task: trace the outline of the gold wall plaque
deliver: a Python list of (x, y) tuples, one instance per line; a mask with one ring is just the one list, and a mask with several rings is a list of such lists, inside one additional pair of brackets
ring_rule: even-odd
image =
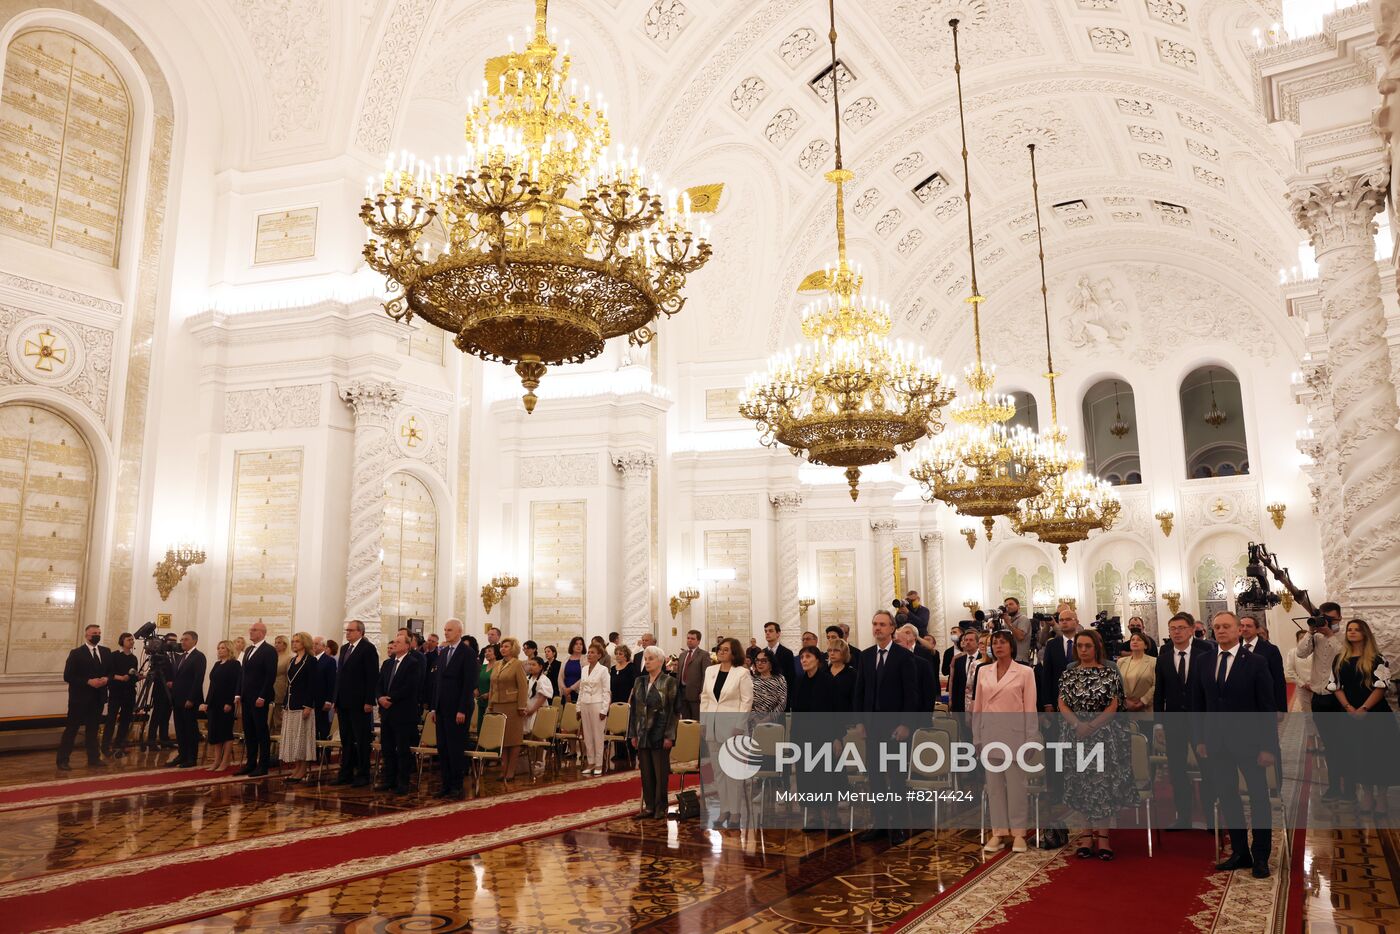
[(741, 417), (739, 411), (739, 399), (743, 387), (725, 387), (705, 390), (705, 419), (708, 421), (737, 419)]
[(530, 612), (529, 631), (542, 650), (547, 643), (556, 645), (561, 656), (566, 654), (568, 640), (577, 635), (584, 635), (585, 619), (587, 514), (585, 500), (535, 501), (531, 503), (530, 532)]
[(854, 549), (822, 550), (817, 551), (819, 625), (822, 630), (831, 625), (849, 624), (856, 632), (857, 618), (856, 553)]
[(227, 602), (227, 637), (246, 635), (248, 626), (260, 620), (267, 626), (269, 640), (280, 634), (289, 636), (293, 633), (298, 555), (303, 451), (299, 448), (240, 452), (235, 455), (230, 531), (229, 580)]
[(257, 214), (253, 265), (265, 265), (314, 258), (316, 249), (318, 207), (312, 206), (287, 210)]
[(736, 637), (746, 646), (754, 633), (754, 622), (752, 614), (752, 576), (751, 531), (745, 530), (713, 530), (704, 532), (705, 566), (709, 568), (734, 568), (735, 580), (705, 581), (705, 640), (711, 646), (720, 637)]
[(381, 615), (383, 631), (389, 633), (405, 625), (409, 618), (423, 619), (425, 633), (432, 632), (436, 623), (437, 551), (438, 521), (437, 510), (431, 495), (424, 483), (410, 474), (400, 471), (386, 478), (382, 552)]

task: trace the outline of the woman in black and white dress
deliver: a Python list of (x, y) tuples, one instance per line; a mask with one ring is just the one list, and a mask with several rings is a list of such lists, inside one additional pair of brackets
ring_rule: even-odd
[(287, 779), (288, 783), (298, 783), (305, 778), (309, 762), (316, 758), (316, 729), (314, 713), (324, 701), (320, 693), (315, 660), (311, 654), (312, 638), (307, 633), (296, 633), (292, 638), (287, 669), (288, 684), (280, 752), (280, 760), (293, 765), (293, 772)]

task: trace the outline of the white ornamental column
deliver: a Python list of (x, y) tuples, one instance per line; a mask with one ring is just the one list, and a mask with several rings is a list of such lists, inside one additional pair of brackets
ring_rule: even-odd
[(889, 603), (895, 596), (895, 578), (893, 562), (893, 535), (899, 524), (894, 518), (880, 518), (871, 521), (870, 525), (875, 534), (877, 566), (881, 589), (876, 602), (876, 609), (887, 609), (893, 611)]
[(345, 613), (347, 619), (359, 619), (364, 623), (366, 636), (374, 644), (383, 647), (381, 623), (382, 555), (384, 485), (392, 450), (392, 411), (401, 398), (401, 389), (389, 383), (373, 380), (359, 380), (342, 390), (341, 397), (353, 410), (355, 423)]
[(1314, 362), (1304, 369), (1304, 391), (1295, 394), (1307, 408), (1312, 437), (1299, 443), (1299, 449), (1314, 461), (1311, 466), (1305, 468), (1313, 498), (1312, 511), (1318, 523), (1324, 570), (1324, 588), (1317, 588), (1319, 593), (1344, 594), (1348, 586), (1347, 543), (1339, 518), (1343, 513), (1342, 487), (1329, 379), (1326, 366)]
[(944, 585), (943, 581), (944, 537), (941, 531), (922, 533), (921, 539), (924, 546), (924, 570), (925, 592), (921, 594), (923, 604), (930, 610), (929, 632), (941, 639), (945, 629)]
[(650, 608), (651, 582), (651, 477), (656, 458), (650, 452), (634, 450), (615, 454), (611, 460), (623, 479), (623, 600), (620, 633), (624, 645), (635, 646), (644, 632), (660, 637), (653, 630)]
[(781, 628), (783, 643), (794, 649), (800, 646), (801, 628), (801, 615), (798, 603), (801, 559), (799, 538), (797, 529), (799, 512), (803, 503), (802, 494), (794, 490), (771, 495), (770, 501), (776, 512), (777, 522), (776, 534), (778, 607), (776, 616)]
[(1385, 338), (1385, 314), (1374, 251), (1375, 215), (1384, 207), (1389, 179), (1389, 168), (1350, 174), (1337, 167), (1324, 178), (1295, 182), (1288, 195), (1295, 221), (1310, 236), (1317, 255), (1334, 426), (1333, 436), (1341, 481), (1341, 515), (1322, 516), (1322, 522), (1340, 523), (1346, 540), (1344, 562), (1350, 575), (1345, 600), (1353, 611), (1370, 618), (1386, 648), (1395, 648), (1400, 622), (1400, 442), (1400, 408), (1389, 380), (1390, 360)]

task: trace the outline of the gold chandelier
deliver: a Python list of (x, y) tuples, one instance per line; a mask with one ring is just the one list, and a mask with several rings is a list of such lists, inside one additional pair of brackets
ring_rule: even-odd
[(1022, 501), (1011, 521), (1015, 533), (1034, 535), (1043, 542), (1058, 545), (1063, 561), (1067, 561), (1069, 544), (1087, 539), (1091, 530), (1111, 528), (1121, 509), (1121, 504), (1110, 485), (1085, 473), (1083, 455), (1069, 450), (1067, 432), (1058, 424), (1055, 381), (1058, 377), (1053, 362), (1038, 184), (1035, 159), (1035, 146), (1033, 142), (1029, 147), (1041, 282), (1042, 306), (1045, 327), (1050, 407), (1050, 427), (1041, 436), (1047, 475), (1041, 493)]
[[(860, 468), (894, 459), (898, 449), (909, 450), (917, 440), (943, 430), (939, 410), (953, 400), (952, 381), (943, 375), (939, 361), (925, 358), (920, 349), (887, 340), (892, 324), (887, 305), (863, 294), (863, 278), (849, 264), (846, 240), (844, 186), (854, 175), (843, 168), (838, 81), (831, 83), (835, 121), (835, 167), (824, 176), (836, 186), (837, 265), (821, 277), (827, 297), (803, 309), (802, 332), (807, 343), (771, 357), (766, 373), (752, 374), (740, 403), (740, 414), (754, 421), (765, 446), (786, 445), (794, 456), (805, 455), (811, 463), (844, 468), (852, 500), (858, 499)], [(837, 70), (834, 0), (829, 0), (832, 74)]]
[(990, 541), (996, 515), (1014, 516), (1019, 502), (1042, 492), (1042, 478), (1064, 469), (1064, 453), (1053, 443), (1043, 443), (1026, 427), (1008, 425), (1017, 410), (1011, 397), (995, 393), (995, 367), (983, 363), (979, 308), (984, 300), (977, 285), (969, 167), (958, 38), (958, 18), (951, 21), (964, 170), (971, 294), (966, 300), (972, 307), (975, 358), (964, 374), (971, 391), (949, 408), (949, 416), (957, 425), (937, 438), (909, 476), (922, 485), (926, 502), (942, 501), (964, 516), (981, 517)]
[(600, 354), (607, 339), (623, 335), (639, 346), (652, 340), (654, 320), (681, 311), (686, 276), (704, 265), (712, 252), (703, 230), (693, 230), (688, 200), (663, 199), (659, 179), (647, 177), (635, 156), (612, 146), (605, 103), (569, 78), (570, 56), (559, 52), (546, 33), (546, 0), (536, 0), (534, 36), (525, 49), (488, 61), (486, 86), (472, 101), (465, 120), (466, 154), (428, 164), (405, 154), (390, 158), (381, 178), (371, 177), (359, 215), (371, 233), (363, 252), (367, 263), (390, 281), (385, 310), (392, 319), (408, 322), (416, 315), (455, 336), (455, 346), (484, 360), (514, 364), (523, 386), (526, 412), (534, 411), (537, 388), (547, 366), (583, 361)]

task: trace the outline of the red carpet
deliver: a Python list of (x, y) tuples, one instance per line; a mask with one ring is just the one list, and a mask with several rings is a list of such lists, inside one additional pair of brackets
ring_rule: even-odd
[(203, 768), (189, 769), (160, 768), (160, 769), (104, 775), (15, 786), (0, 789), (0, 811), (9, 811), (25, 807), (56, 803), (68, 800), (83, 800), (182, 787), (196, 787), (221, 782), (248, 780), (236, 777), (230, 772), (216, 772)]
[(586, 786), (570, 785), (528, 790), (483, 799), (446, 804), (303, 831), (297, 831), (42, 876), (0, 886), (0, 914), (9, 930), (40, 931), (86, 922), (106, 931), (169, 923), (314, 888), (488, 848), (620, 815), (639, 799), (639, 780), (634, 773), (619, 779), (598, 779)]

